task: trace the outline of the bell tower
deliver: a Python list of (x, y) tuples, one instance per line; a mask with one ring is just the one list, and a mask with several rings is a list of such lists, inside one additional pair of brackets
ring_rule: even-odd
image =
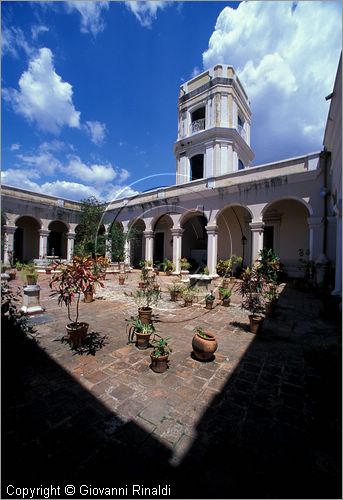
[(212, 178), (247, 168), (251, 165), (254, 154), (250, 147), (251, 112), (248, 97), (232, 66), (219, 64), (183, 84), (180, 88), (178, 103), (178, 136), (174, 148), (177, 163), (176, 176), (176, 184), (182, 184), (204, 178)]

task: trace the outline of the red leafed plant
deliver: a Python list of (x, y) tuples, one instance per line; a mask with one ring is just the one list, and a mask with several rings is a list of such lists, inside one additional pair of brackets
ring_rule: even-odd
[[(54, 291), (49, 295), (58, 297), (58, 304), (62, 306), (63, 304), (67, 307), (68, 313), (68, 317), (73, 326), (77, 326), (79, 322), (79, 305), (81, 294), (88, 291), (96, 285), (104, 287), (103, 283), (100, 276), (94, 273), (94, 260), (89, 257), (88, 258), (75, 256), (70, 264), (59, 263), (53, 263), (53, 270), (54, 274), (49, 283), (50, 288)], [(71, 315), (71, 306), (76, 300), (76, 311), (73, 319)]]

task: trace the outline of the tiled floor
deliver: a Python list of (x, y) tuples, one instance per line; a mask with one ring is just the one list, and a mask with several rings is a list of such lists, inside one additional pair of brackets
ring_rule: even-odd
[[(234, 292), (230, 308), (222, 307), (218, 300), (213, 310), (206, 310), (203, 303), (186, 308), (170, 302), (166, 287), (171, 278), (159, 276), (163, 299), (154, 310), (156, 331), (161, 335), (169, 337), (173, 349), (167, 373), (157, 374), (150, 369), (149, 350), (138, 350), (135, 345), (127, 343), (127, 319), (137, 311), (136, 304), (123, 293), (135, 289), (139, 273), (130, 273), (127, 285), (119, 286), (115, 275), (107, 276), (105, 289), (97, 292), (95, 302), (81, 305), (81, 319), (90, 323), (90, 343), (80, 352), (72, 351), (65, 340), (66, 309), (57, 306), (57, 299), (49, 297), (48, 276), (40, 275), (41, 303), (46, 309), (45, 313), (32, 319), (39, 333), (39, 346), (5, 359), (3, 374), (3, 389), (5, 404), (2, 487), (11, 480), (23, 486), (27, 480), (34, 485), (71, 483), (113, 488), (127, 487), (128, 498), (132, 498), (132, 484), (139, 484), (147, 488), (170, 486), (170, 496), (176, 498), (341, 498), (341, 418), (340, 325), (324, 316), (328, 311), (319, 299), (288, 284), (283, 286), (275, 317), (265, 320), (262, 334), (256, 336), (249, 332), (247, 312), (240, 308), (240, 297)], [(200, 325), (215, 333), (219, 345), (214, 360), (205, 364), (192, 357), (193, 328)], [(156, 497), (152, 491), (145, 491), (145, 498)]]

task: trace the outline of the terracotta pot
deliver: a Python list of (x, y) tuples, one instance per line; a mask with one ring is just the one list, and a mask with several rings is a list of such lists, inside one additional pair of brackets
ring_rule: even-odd
[(45, 268), (46, 275), (47, 274), (51, 274), (51, 268)]
[(170, 291), (171, 301), (176, 301), (180, 298), (181, 294), (181, 292), (177, 291)]
[(227, 307), (231, 306), (230, 305), (230, 303), (231, 299), (229, 298), (223, 298), (222, 301), (222, 306)]
[(91, 303), (93, 300), (93, 291), (86, 291), (88, 292), (84, 292), (84, 302), (87, 303)]
[(138, 287), (141, 289), (144, 289), (145, 287), (145, 283), (146, 282), (142, 281), (138, 283)]
[(150, 355), (151, 361), (151, 365), (150, 366), (153, 371), (157, 373), (161, 373), (165, 372), (168, 368), (168, 355), (163, 356), (155, 357), (151, 354)]
[(69, 343), (72, 348), (79, 347), (81, 346), (87, 335), (89, 324), (84, 322), (79, 322), (76, 327), (73, 323), (66, 325), (66, 329), (69, 336)]
[(119, 282), (119, 285), (124, 285), (125, 283), (125, 278), (118, 278)]
[(16, 277), (16, 271), (8, 271), (9, 279), (10, 280), (14, 280)]
[(276, 303), (275, 301), (268, 301), (270, 302), (266, 302), (265, 309), (266, 316), (272, 317), (274, 315)]
[(184, 302), (185, 307), (192, 306), (193, 300), (189, 299), (185, 299)]
[(150, 307), (142, 307), (138, 309), (139, 320), (140, 319), (143, 325), (144, 324), (148, 324), (152, 323), (151, 317), (152, 315), (152, 308)]
[(224, 278), (222, 281), (222, 286), (221, 284), (222, 288), (223, 288), (227, 289), (229, 284), (229, 280), (228, 278)]
[(201, 361), (205, 361), (210, 359), (218, 348), (218, 344), (214, 334), (206, 331), (205, 334), (209, 337), (208, 339), (202, 338), (197, 332), (194, 336), (192, 340), (193, 353), (196, 358)]
[(214, 301), (210, 301), (206, 300), (206, 306), (205, 304), (206, 309), (212, 309), (214, 304)]
[(230, 284), (235, 283), (235, 277), (231, 276), (230, 278), (229, 276), (229, 283), (232, 283)]
[(262, 330), (263, 323), (264, 319), (264, 317), (259, 315), (249, 315), (250, 327), (250, 328), (251, 333), (257, 334), (261, 332)]
[(151, 334), (149, 333), (143, 333), (135, 331), (136, 339), (136, 347), (141, 350), (146, 349), (149, 347), (149, 343)]

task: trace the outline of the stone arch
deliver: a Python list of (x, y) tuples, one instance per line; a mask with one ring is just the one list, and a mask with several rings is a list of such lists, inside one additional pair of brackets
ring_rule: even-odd
[(242, 258), (242, 265), (245, 265), (250, 262), (251, 256), (251, 241), (249, 223), (252, 219), (252, 214), (249, 208), (241, 204), (229, 204), (222, 208), (218, 213), (216, 217), (216, 222), (218, 229), (218, 260), (220, 259), (224, 260), (229, 258), (233, 255), (236, 255)]
[(41, 221), (40, 223), (36, 217), (24, 215), (26, 216), (18, 216), (15, 221), (16, 229), (14, 233), (14, 261), (18, 260), (21, 262), (28, 262), (39, 258), (39, 244), (40, 238), (39, 231), (41, 228)]
[(139, 267), (139, 262), (145, 258), (145, 253), (143, 232), (145, 231), (146, 225), (143, 219), (139, 218), (135, 218), (134, 220), (129, 222), (129, 232), (134, 230), (134, 237), (131, 242), (130, 247), (130, 262), (133, 267)]
[(166, 258), (172, 261), (173, 253), (173, 246), (172, 248), (173, 240), (171, 230), (174, 224), (172, 219), (168, 213), (162, 214), (155, 218), (152, 223), (152, 227), (154, 232), (154, 241), (153, 262), (162, 262)]
[(196, 210), (190, 210), (180, 219), (180, 224), (183, 229), (181, 257), (183, 258), (187, 258), (192, 265), (191, 272), (198, 272), (204, 269), (207, 264), (207, 235), (206, 226), (208, 221), (206, 217), (203, 213)]
[(47, 255), (53, 255), (62, 259), (67, 259), (67, 235), (69, 228), (67, 224), (59, 220), (54, 220), (49, 223), (48, 228), (50, 232), (48, 236), (47, 245)]
[(280, 258), (286, 272), (291, 277), (295, 277), (299, 275), (299, 250), (302, 249), (305, 251), (310, 250), (310, 231), (308, 223), (308, 219), (312, 211), (310, 205), (300, 198), (292, 197), (275, 199), (275, 200), (264, 207), (262, 212), (264, 225), (263, 242), (264, 247), (273, 249)]
[(287, 196), (283, 197), (277, 198), (267, 203), (261, 212), (261, 216), (263, 217), (265, 213), (270, 207), (270, 206), (279, 201), (285, 201), (289, 200), (296, 201), (302, 204), (308, 211), (309, 217), (313, 216), (314, 213), (311, 204), (305, 201), (303, 198), (294, 196)]

